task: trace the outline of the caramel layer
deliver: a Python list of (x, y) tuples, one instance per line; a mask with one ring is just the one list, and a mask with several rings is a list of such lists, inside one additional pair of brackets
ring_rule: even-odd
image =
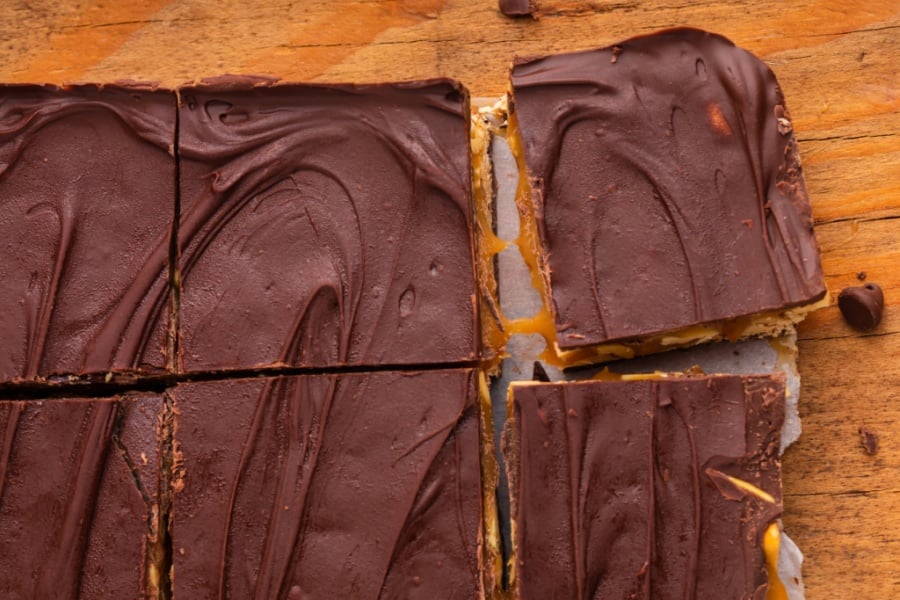
[(475, 205), (476, 267), (478, 281), (482, 352), (486, 369), (495, 374), (503, 357), (510, 333), (508, 319), (501, 313), (496, 268), (496, 256), (506, 248), (507, 244), (495, 234), (494, 187), (490, 151), (493, 137), (496, 131), (492, 121), (505, 111), (505, 104), (472, 112), (471, 143), (473, 178), (473, 193)]

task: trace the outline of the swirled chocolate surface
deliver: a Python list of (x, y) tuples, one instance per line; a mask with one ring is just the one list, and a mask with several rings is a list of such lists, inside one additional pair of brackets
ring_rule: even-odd
[[(689, 598), (764, 598), (768, 583), (761, 539), (767, 527), (781, 512), (779, 441), (784, 414), (784, 380), (777, 376), (715, 376), (685, 379), (516, 385), (512, 388), (513, 414), (506, 432), (506, 454), (509, 467), (518, 589), (523, 600), (553, 598), (651, 598), (658, 600)], [(771, 496), (771, 502), (760, 498), (753, 488)]]
[(64, 373), (77, 374), (121, 370), (162, 369), (165, 365), (165, 329), (168, 295), (166, 274), (169, 252), (169, 236), (175, 205), (175, 162), (173, 155), (175, 128), (175, 95), (171, 92), (112, 86), (84, 85), (63, 89), (50, 86), (0, 86), (0, 240), (0, 382)]
[(240, 78), (221, 78), (196, 87), (181, 89), (179, 140), (181, 205), (180, 242), (182, 354), (185, 370), (247, 368), (265, 365), (327, 366), (444, 363), (478, 358), (470, 180), (468, 96), (462, 86), (446, 80), (394, 85), (352, 86), (279, 85)]
[(518, 123), (544, 258), (548, 265), (558, 343), (562, 349), (644, 337), (706, 323), (806, 304), (824, 297), (825, 289), (796, 142), (783, 96), (772, 72), (759, 60), (720, 36), (692, 29), (674, 29), (592, 51), (516, 61), (512, 74), (514, 116)]
[(185, 384), (175, 388), (177, 466), (172, 516), (173, 584), (174, 598), (304, 599), (309, 598), (482, 598), (480, 579), (481, 483), (479, 460), (479, 431), (474, 370), (407, 372), (307, 376)]
[(61, 399), (22, 402), (12, 401), (0, 402), (0, 588), (5, 598), (147, 598), (150, 584), (147, 573), (149, 545), (156, 535), (158, 464), (158, 419), (163, 406), (159, 396), (132, 394), (111, 400)]

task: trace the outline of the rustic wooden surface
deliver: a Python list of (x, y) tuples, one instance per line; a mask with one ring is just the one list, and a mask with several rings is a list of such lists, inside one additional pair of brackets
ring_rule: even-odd
[[(0, 5), (0, 80), (9, 82), (153, 80), (169, 85), (224, 72), (270, 74), (293, 80), (364, 81), (450, 76), (463, 80), (475, 96), (497, 96), (505, 90), (507, 65), (513, 56), (604, 46), (631, 35), (682, 24), (718, 31), (761, 57), (776, 71), (786, 95), (800, 143), (828, 284), (833, 293), (855, 282), (857, 271), (883, 286), (888, 306), (883, 324), (876, 332), (863, 336), (847, 328), (835, 307), (822, 310), (801, 326), (804, 437), (785, 455), (786, 527), (807, 554), (804, 570), (809, 599), (900, 598), (900, 271), (900, 46), (900, 2), (896, 0), (796, 0), (792, 2), (689, 0), (545, 0), (540, 20), (503, 18), (496, 10), (496, 0), (324, 0), (251, 2), (231, 0), (4, 0)], [(880, 434), (880, 451), (875, 457), (863, 454), (856, 429), (864, 423)]]

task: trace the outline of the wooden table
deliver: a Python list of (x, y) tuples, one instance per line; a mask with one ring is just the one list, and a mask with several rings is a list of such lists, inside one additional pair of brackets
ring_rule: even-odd
[[(835, 306), (818, 312), (801, 326), (801, 353), (803, 437), (785, 456), (785, 526), (807, 555), (804, 569), (809, 599), (887, 599), (900, 597), (900, 261), (900, 27), (900, 3), (896, 0), (796, 0), (792, 2), (656, 0), (543, 0), (544, 15), (539, 20), (506, 18), (497, 13), (495, 0), (327, 0), (285, 1), (141, 0), (4, 0), (0, 6), (0, 80), (11, 82), (111, 81), (124, 78), (157, 80), (167, 85), (225, 72), (270, 74), (293, 80), (372, 81), (449, 76), (462, 80), (475, 96), (498, 96), (506, 90), (506, 67), (515, 54), (538, 54), (606, 45), (632, 35), (681, 24), (717, 31), (760, 56), (776, 71), (786, 95), (800, 143), (828, 284), (833, 293), (854, 283), (859, 270), (883, 287), (888, 307), (881, 327), (863, 336), (845, 326)], [(857, 429), (864, 423), (878, 432), (882, 444), (876, 456), (863, 454)]]

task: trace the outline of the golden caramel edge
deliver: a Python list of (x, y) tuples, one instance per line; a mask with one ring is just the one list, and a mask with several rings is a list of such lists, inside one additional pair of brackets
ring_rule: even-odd
[(473, 110), (471, 117), (470, 135), (475, 212), (476, 268), (479, 314), (481, 326), (482, 359), (484, 368), (492, 375), (496, 375), (505, 353), (506, 344), (509, 337), (508, 324), (500, 309), (498, 286), (496, 270), (496, 256), (508, 245), (495, 234), (495, 195), (490, 151), (492, 140), (498, 128), (497, 119), (501, 118), (505, 107), (497, 105)]

